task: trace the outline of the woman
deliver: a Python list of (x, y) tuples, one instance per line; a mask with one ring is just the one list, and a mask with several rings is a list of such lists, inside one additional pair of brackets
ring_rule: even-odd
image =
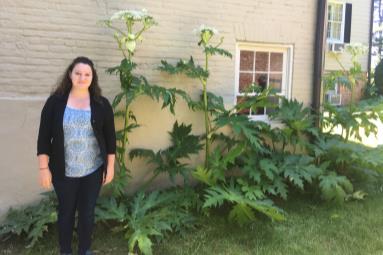
[(114, 167), (116, 144), (113, 111), (111, 106), (107, 99), (101, 96), (101, 90), (98, 84), (98, 77), (92, 61), (85, 57), (77, 57), (67, 68), (57, 88), (47, 100), (42, 110), (37, 146), (37, 152), (39, 164), (39, 180), (42, 187), (48, 189), (52, 183), (58, 199), (58, 222), (60, 254), (72, 254), (71, 242), (75, 219), (75, 212), (78, 211), (78, 222), (77, 226), (79, 243), (78, 250), (79, 255), (90, 255), (91, 236), (94, 223), (94, 210), (101, 185), (107, 184), (112, 181), (114, 174)]

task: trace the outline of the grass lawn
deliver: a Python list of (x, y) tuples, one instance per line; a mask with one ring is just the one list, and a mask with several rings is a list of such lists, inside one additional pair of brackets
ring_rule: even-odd
[[(225, 254), (230, 255), (267, 254), (321, 254), (341, 255), (352, 254), (383, 254), (383, 182), (380, 181), (363, 188), (369, 192), (369, 196), (363, 201), (356, 201), (348, 202), (342, 205), (333, 205), (312, 200), (302, 195), (296, 196), (288, 201), (279, 204), (287, 213), (287, 221), (280, 223), (263, 220), (250, 224), (241, 228), (228, 222), (216, 212), (209, 217), (201, 218), (199, 227), (193, 230), (188, 230), (182, 235), (178, 234), (172, 235), (153, 247), (154, 254), (161, 255), (182, 255)], [(17, 238), (12, 239), (5, 242), (0, 242), (0, 254), (30, 254), (34, 255), (57, 254), (56, 240), (57, 236), (54, 227), (34, 249), (28, 250), (24, 248), (25, 242)], [(112, 233), (108, 227), (97, 225), (95, 233), (95, 238), (93, 247), (96, 254), (127, 254), (127, 243), (121, 234)]]

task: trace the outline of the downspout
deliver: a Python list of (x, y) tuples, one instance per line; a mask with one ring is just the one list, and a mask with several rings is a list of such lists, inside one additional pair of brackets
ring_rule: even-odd
[(374, 14), (374, 0), (371, 0), (370, 18), (370, 23), (369, 38), (369, 42), (368, 59), (368, 68), (367, 66), (368, 83), (366, 84), (370, 84), (371, 82), (371, 67), (372, 49), (373, 29), (373, 25), (374, 19), (373, 20)]
[(325, 28), (326, 26), (325, 22), (326, 18), (327, 4), (327, 0), (318, 0), (317, 7), (316, 31), (315, 35), (314, 56), (313, 85), (312, 104), (312, 108), (315, 114), (316, 118), (316, 126), (319, 126), (319, 115), (321, 108), (321, 96), (322, 90), (321, 81), (323, 69), (324, 57)]

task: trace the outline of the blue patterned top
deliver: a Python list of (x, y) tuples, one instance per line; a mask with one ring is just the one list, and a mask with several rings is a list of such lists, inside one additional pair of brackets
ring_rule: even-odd
[(98, 143), (93, 131), (91, 124), (91, 110), (75, 109), (67, 106), (64, 112), (63, 123), (64, 139), (65, 161), (65, 175), (68, 177), (82, 177), (92, 173), (98, 169), (102, 165), (103, 161)]

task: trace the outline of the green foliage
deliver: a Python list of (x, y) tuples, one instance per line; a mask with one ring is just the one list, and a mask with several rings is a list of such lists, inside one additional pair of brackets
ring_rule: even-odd
[(326, 175), (321, 175), (319, 178), (320, 182), (319, 185), (322, 192), (322, 194), (325, 200), (330, 200), (328, 201), (334, 200), (340, 203), (344, 201), (348, 193), (352, 193), (353, 189), (353, 186), (349, 180), (344, 176), (339, 176), (334, 172), (330, 172)]
[(324, 88), (323, 94), (325, 94), (330, 90), (335, 90), (336, 86), (340, 84), (344, 85), (349, 88), (350, 86), (349, 80), (348, 80), (343, 71), (339, 70), (335, 70), (337, 71), (332, 71), (324, 74), (323, 79), (323, 90)]
[(194, 178), (206, 184), (211, 186), (215, 185), (220, 181), (225, 181), (226, 174), (228, 169), (233, 165), (236, 158), (242, 154), (243, 150), (243, 145), (240, 144), (228, 151), (227, 153), (223, 153), (221, 149), (218, 146), (213, 152), (211, 156), (210, 154), (209, 161), (210, 159), (209, 166), (211, 166), (207, 169), (199, 165), (192, 174)]
[[(144, 76), (133, 74), (137, 64), (132, 60), (136, 47), (136, 42), (142, 40), (142, 33), (157, 23), (144, 10), (140, 12), (136, 11), (126, 10), (115, 13), (110, 19), (103, 21), (106, 26), (114, 31), (114, 36), (124, 57), (120, 63), (120, 65), (106, 70), (110, 74), (114, 74), (119, 75), (121, 92), (116, 95), (113, 101), (112, 105), (115, 112), (115, 118), (123, 120), (123, 127), (116, 131), (117, 148), (116, 154), (118, 170), (115, 176), (115, 180), (110, 186), (113, 196), (122, 196), (125, 191), (125, 188), (130, 171), (125, 163), (127, 147), (129, 143), (128, 133), (139, 126), (137, 123), (135, 115), (129, 108), (132, 102), (140, 96), (145, 95), (157, 101), (162, 100), (162, 108), (168, 107), (174, 115), (174, 108), (178, 95), (189, 103), (192, 101), (184, 91), (173, 88), (169, 89), (155, 85), (150, 84)], [(120, 20), (124, 22), (126, 31), (124, 31), (112, 24), (116, 20)]]
[(232, 55), (227, 51), (219, 47), (223, 41), (223, 37), (220, 38), (220, 42), (216, 45), (211, 45), (212, 38), (219, 32), (214, 28), (202, 25), (197, 32), (200, 40), (197, 45), (202, 47), (205, 56), (204, 67), (195, 64), (192, 56), (189, 61), (181, 60), (174, 66), (164, 60), (160, 61), (162, 65), (157, 69), (172, 74), (177, 74), (182, 73), (191, 78), (198, 78), (202, 86), (202, 98), (201, 102), (190, 104), (189, 102), (189, 108), (191, 105), (193, 110), (202, 110), (204, 113), (205, 135), (205, 168), (208, 168), (210, 151), (212, 140), (211, 140), (213, 133), (212, 129), (214, 129), (209, 115), (217, 109), (224, 111), (223, 102), (220, 98), (208, 93), (207, 88), (207, 83), (209, 76), (209, 71), (208, 67), (209, 63), (209, 57), (215, 55), (219, 55), (231, 58)]
[[(144, 76), (138, 76), (133, 74), (136, 64), (128, 59), (122, 59), (120, 66), (115, 67), (107, 70), (109, 73), (119, 75), (121, 84), (122, 91), (116, 95), (112, 105), (116, 111), (118, 106), (122, 101), (124, 104), (129, 106), (138, 96), (145, 95), (157, 101), (162, 100), (163, 103), (162, 108), (169, 107), (170, 111), (174, 114), (174, 108), (176, 101), (178, 95), (189, 103), (191, 100), (189, 96), (183, 91), (178, 89), (172, 88), (168, 89), (157, 85), (150, 84)], [(119, 114), (118, 117), (126, 117), (122, 114)], [(130, 112), (128, 113), (133, 117), (135, 116)], [(126, 99), (123, 101), (121, 100)]]
[(345, 87), (349, 89), (351, 93), (351, 100), (350, 105), (355, 105), (355, 97), (354, 99), (356, 85), (359, 83), (365, 82), (365, 78), (366, 78), (361, 65), (358, 60), (359, 57), (363, 55), (367, 52), (367, 48), (362, 45), (350, 44), (345, 47), (346, 52), (351, 56), (351, 60), (352, 66), (347, 70), (342, 63), (339, 54), (333, 53), (330, 54), (338, 64), (340, 69), (339, 71), (334, 71), (327, 75), (331, 79), (324, 79), (325, 82), (330, 82), (327, 84), (325, 84), (325, 92), (330, 87), (332, 87), (337, 84)]
[[(255, 220), (255, 211), (259, 212), (267, 216), (273, 220), (280, 221), (285, 219), (283, 212), (278, 208), (274, 206), (271, 200), (258, 200), (257, 197), (261, 196), (259, 188), (256, 192), (257, 196), (250, 196), (253, 199), (248, 199), (249, 195), (249, 191), (244, 195), (239, 186), (235, 184), (235, 182), (231, 180), (230, 185), (224, 185), (220, 186), (216, 185), (211, 187), (206, 190), (205, 199), (203, 206), (204, 208), (208, 208), (222, 206), (225, 201), (233, 206), (229, 214), (229, 219), (237, 222), (241, 225)], [(254, 194), (254, 190), (252, 193)]]
[(220, 55), (226, 57), (232, 58), (232, 54), (226, 50), (221, 48), (216, 47), (209, 45), (211, 46), (206, 46), (203, 51), (209, 55)]
[[(210, 109), (215, 109), (215, 117), (214, 122), (215, 126), (212, 132), (216, 132), (218, 129), (229, 126), (237, 138), (237, 140), (241, 140), (252, 146), (255, 151), (261, 152), (265, 152), (265, 148), (263, 138), (262, 136), (267, 125), (266, 123), (258, 121), (252, 121), (248, 116), (236, 114), (242, 110), (250, 108), (254, 110), (260, 107), (266, 107), (271, 108), (276, 107), (274, 104), (270, 103), (269, 98), (275, 96), (271, 90), (264, 90), (257, 95), (249, 98), (239, 103), (230, 110), (222, 110), (222, 106), (219, 104), (211, 104), (216, 107)], [(220, 100), (216, 99), (215, 101), (223, 102), (221, 97)]]
[(303, 106), (303, 103), (297, 101), (296, 99), (288, 100), (286, 98), (282, 98), (280, 107), (279, 107), (274, 111), (270, 114), (270, 117), (275, 120), (279, 120), (280, 121), (296, 133), (303, 133), (312, 129), (313, 129), (314, 123), (313, 117), (310, 112), (309, 108)]
[(267, 155), (256, 155), (251, 152), (241, 157), (242, 164), (240, 164), (241, 169), (247, 179), (247, 183), (241, 182), (242, 186), (243, 185), (242, 189), (250, 185), (249, 183), (253, 183), (257, 186), (259, 186), (264, 193), (282, 197), (283, 199), (287, 199), (287, 186), (281, 173), (281, 169), (278, 166), (280, 159), (275, 158), (273, 159), (267, 158)]
[(173, 182), (176, 175), (181, 174), (184, 178), (186, 184), (187, 182), (190, 169), (186, 163), (182, 163), (182, 159), (187, 159), (192, 154), (196, 154), (202, 148), (199, 137), (191, 134), (191, 125), (186, 125), (182, 123), (180, 126), (176, 120), (173, 126), (173, 130), (169, 133), (171, 142), (171, 146), (163, 150), (156, 152), (146, 149), (132, 149), (129, 154), (131, 159), (138, 157), (143, 157), (148, 158), (148, 162), (155, 165), (154, 173), (153, 177), (142, 187), (147, 187), (153, 180), (157, 176), (161, 173), (167, 173)]
[(196, 202), (196, 198), (193, 192), (189, 190), (183, 191), (171, 190), (162, 192), (156, 191), (146, 194), (142, 192), (138, 192), (133, 199), (125, 198), (118, 201), (113, 198), (109, 199), (100, 199), (98, 205), (96, 212), (96, 218), (100, 221), (116, 221), (120, 224), (113, 230), (118, 231), (123, 231), (128, 242), (129, 252), (135, 252), (138, 250), (144, 254), (149, 255), (153, 254), (152, 247), (153, 243), (152, 238), (159, 240), (163, 238), (166, 233), (180, 231), (184, 228), (193, 226), (195, 222), (194, 218), (190, 213), (190, 207), (194, 206)]
[(57, 215), (56, 210), (57, 202), (53, 193), (53, 192), (43, 194), (47, 196), (41, 200), (38, 204), (29, 206), (19, 209), (10, 209), (7, 214), (4, 222), (0, 226), (0, 236), (21, 235), (25, 235), (29, 243), (27, 247), (29, 248), (34, 246), (43, 236), (44, 233), (48, 231), (48, 226), (57, 221)]
[(351, 173), (357, 171), (367, 173), (365, 170), (370, 170), (376, 172), (383, 172), (383, 146), (379, 146), (376, 148), (370, 148), (358, 143), (351, 142), (347, 142), (335, 137), (331, 137), (331, 138), (319, 140), (315, 148), (314, 152), (317, 158), (321, 162), (330, 162), (330, 169), (338, 169), (338, 171), (342, 171), (345, 173)]
[(308, 137), (316, 137), (319, 135), (319, 131), (314, 125), (314, 119), (311, 113), (309, 108), (303, 106), (303, 103), (298, 102), (296, 99), (290, 100), (283, 98), (282, 99), (281, 105), (277, 108), (270, 115), (270, 119), (280, 121), (284, 126), (275, 128), (269, 131), (269, 134), (275, 149), (277, 148), (276, 143), (282, 144), (280, 150), (285, 151), (287, 145), (292, 146), (295, 152), (298, 147), (303, 150), (308, 146)]
[[(259, 212), (269, 217), (273, 220), (280, 220), (285, 219), (280, 209), (273, 205), (271, 201), (266, 199), (262, 185), (258, 184), (253, 184), (247, 181), (245, 176), (241, 174), (240, 170), (235, 167), (236, 160), (244, 153), (245, 145), (240, 143), (226, 152), (217, 146), (211, 155), (208, 169), (200, 166), (193, 172), (193, 177), (207, 185), (205, 191), (203, 207), (206, 208), (221, 207), (225, 204), (230, 205), (229, 219), (236, 222), (241, 225), (255, 220), (255, 213)], [(266, 163), (262, 163), (266, 169)]]
[(118, 201), (115, 196), (100, 196), (97, 201), (97, 204), (95, 210), (95, 218), (96, 222), (100, 221), (104, 222), (111, 221), (123, 222), (125, 219), (128, 212), (128, 205), (125, 203), (119, 201), (124, 201), (124, 197), (120, 197)]
[(338, 63), (341, 70), (332, 72), (326, 75), (324, 80), (325, 84), (325, 91), (332, 88), (337, 85), (346, 87), (351, 93), (351, 100), (347, 108), (345, 107), (337, 108), (328, 104), (323, 100), (325, 103), (323, 109), (321, 124), (322, 131), (323, 130), (330, 133), (339, 125), (341, 128), (341, 134), (347, 142), (352, 137), (354, 137), (360, 141), (361, 141), (360, 133), (363, 129), (367, 136), (371, 133), (372, 134), (376, 135), (377, 129), (374, 121), (380, 118), (378, 113), (374, 111), (368, 112), (361, 111), (355, 105), (355, 97), (354, 99), (356, 85), (365, 82), (365, 75), (359, 62), (358, 58), (366, 52), (365, 47), (358, 45), (347, 45), (346, 50), (350, 55), (352, 64), (350, 68), (346, 69), (342, 64), (338, 55), (336, 54), (331, 54)]
[(321, 169), (314, 164), (314, 158), (304, 155), (289, 155), (285, 156), (282, 164), (280, 167), (283, 173), (284, 177), (288, 179), (291, 183), (303, 190), (304, 188), (304, 182), (310, 183), (322, 173), (322, 169)]
[(377, 120), (382, 120), (382, 113), (376, 111), (372, 109), (371, 111), (360, 111), (357, 107), (353, 106), (349, 107), (337, 107), (327, 104), (325, 104), (324, 108), (326, 112), (327, 116), (323, 116), (323, 120), (322, 125), (324, 129), (328, 133), (332, 133), (339, 126), (341, 130), (341, 135), (346, 142), (352, 137), (360, 141), (362, 140), (362, 136), (363, 132), (366, 136), (372, 135), (376, 136), (378, 131), (376, 123)]
[(263, 150), (261, 134), (257, 129), (257, 123), (252, 122), (247, 116), (234, 114), (234, 113), (227, 112), (219, 116), (215, 121), (217, 128), (219, 127), (230, 126), (232, 129), (235, 135), (239, 136), (243, 136), (249, 143), (252, 146), (257, 150), (261, 151)]
[[(248, 87), (248, 89), (247, 93), (245, 93), (246, 100), (243, 100), (237, 103), (231, 111), (238, 112), (240, 112), (245, 109), (249, 109), (249, 108), (255, 111), (259, 108), (267, 108), (271, 110), (275, 110), (274, 109), (279, 106), (269, 99), (278, 99), (281, 97), (277, 95), (275, 90), (271, 88), (264, 89), (256, 84), (250, 84), (252, 85)], [(247, 96), (248, 93), (257, 93), (256, 96)]]
[(177, 62), (175, 66), (174, 66), (170, 64), (166, 61), (165, 60), (161, 60), (161, 64), (162, 64), (158, 69), (158, 70), (169, 73), (170, 74), (185, 74), (187, 77), (192, 78), (207, 79), (209, 76), (209, 72), (200, 66), (195, 64), (192, 56), (188, 61), (182, 60), (182, 59)]

